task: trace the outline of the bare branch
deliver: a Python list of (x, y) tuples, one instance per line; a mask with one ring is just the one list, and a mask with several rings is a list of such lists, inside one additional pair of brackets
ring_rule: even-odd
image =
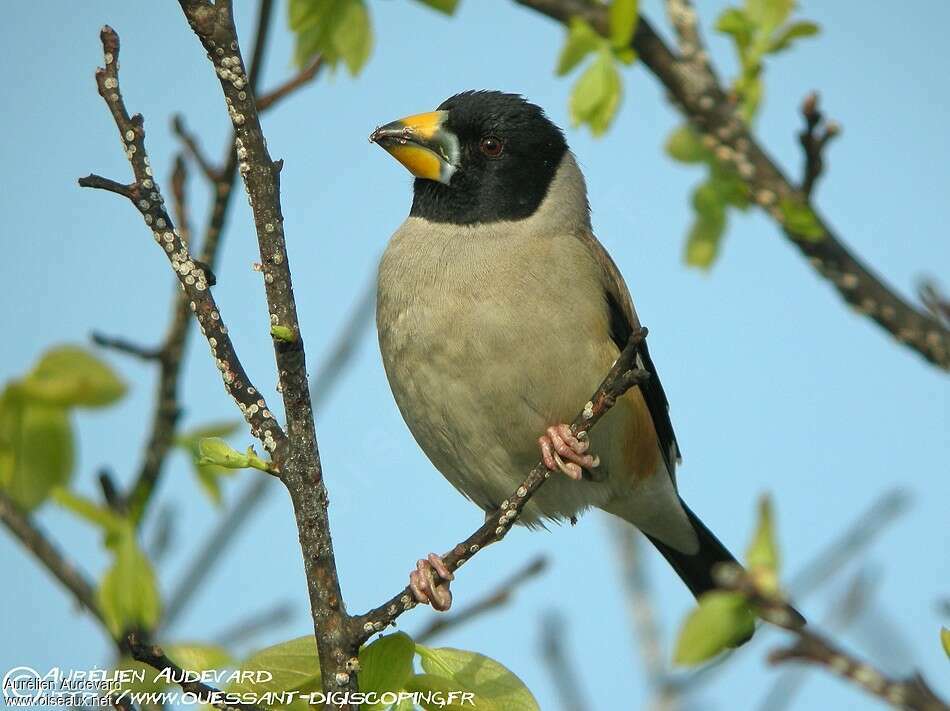
[(918, 292), (922, 301), (931, 314), (942, 322), (950, 327), (950, 299), (941, 291), (936, 282), (929, 280), (923, 280), (918, 288)]
[[(184, 670), (167, 657), (162, 649), (158, 646), (142, 643), (135, 634), (129, 634), (127, 642), (131, 656), (136, 660), (146, 664), (161, 672), (168, 672), (184, 691), (195, 694), (201, 703), (207, 703), (223, 711), (264, 711), (260, 707), (252, 704), (232, 703), (227, 693), (198, 681), (186, 681)], [(118, 698), (121, 700), (126, 692), (121, 692)]]
[(222, 180), (222, 171), (213, 166), (199, 145), (195, 136), (186, 129), (184, 118), (177, 113), (172, 120), (172, 128), (174, 133), (181, 141), (188, 153), (199, 167), (201, 171), (210, 183), (214, 185)]
[(576, 672), (578, 665), (568, 658), (564, 640), (564, 623), (560, 616), (555, 613), (549, 613), (542, 618), (541, 625), (542, 632), (541, 649), (542, 657), (547, 666), (563, 711), (585, 711), (589, 706), (584, 700), (579, 677)]
[(283, 83), (268, 92), (264, 93), (257, 101), (258, 111), (263, 112), (271, 108), (303, 86), (313, 81), (318, 75), (323, 66), (322, 57), (317, 56), (295, 75)]
[(257, 635), (264, 632), (271, 632), (275, 629), (291, 622), (294, 615), (294, 606), (288, 602), (280, 602), (267, 609), (253, 614), (237, 622), (214, 636), (217, 643), (225, 647), (230, 647), (244, 644)]
[(764, 621), (794, 634), (795, 640), (791, 646), (774, 650), (769, 656), (770, 663), (775, 664), (791, 661), (803, 662), (819, 666), (862, 688), (895, 708), (913, 711), (950, 711), (950, 707), (937, 697), (919, 674), (905, 680), (892, 679), (868, 663), (858, 659), (807, 626), (799, 626), (794, 623), (794, 609), (777, 593), (763, 591), (755, 582), (754, 577), (737, 565), (727, 564), (720, 566), (715, 575), (720, 587), (743, 594)]
[(290, 440), (270, 448), (292, 499), (303, 557), (324, 691), (356, 690), (358, 681), (352, 671), (357, 664), (358, 642), (347, 632), (348, 618), (339, 584), (327, 511), (328, 496), (323, 481), (307, 377), (305, 353), (297, 313), (285, 241), (280, 201), (279, 173), (282, 163), (271, 159), (264, 138), (255, 101), (241, 55), (230, 2), (219, 0), (213, 6), (193, 0), (180, 0), (186, 18), (203, 45), (219, 79), (233, 127), (239, 170), (247, 189), (257, 233), (271, 325), (289, 336), (274, 337), (275, 358)]
[[(137, 520), (141, 519), (150, 501), (173, 441), (174, 431), (180, 412), (178, 393), (182, 360), (190, 332), (190, 300), (186, 294), (176, 290), (172, 300), (172, 315), (161, 350), (162, 354), (161, 368), (156, 389), (155, 404), (144, 459), (127, 496), (129, 508)], [(207, 282), (217, 260), (221, 235), (237, 174), (237, 160), (232, 139), (228, 145), (223, 169), (218, 172), (214, 188), (214, 196), (201, 247), (200, 259), (191, 260), (205, 274)], [(258, 75), (257, 67), (263, 60), (269, 26), (273, 19), (272, 0), (262, 0), (259, 8), (254, 53), (255, 62), (251, 69), (251, 88), (255, 87), (254, 78)], [(179, 174), (178, 180), (173, 173), (172, 188), (175, 195), (176, 221), (186, 218), (183, 175)], [(179, 235), (186, 246), (191, 242), (189, 224), (179, 221)]]
[(107, 348), (144, 361), (160, 361), (162, 357), (162, 353), (160, 348), (148, 347), (138, 344), (121, 337), (117, 337), (109, 336), (95, 330), (90, 337), (93, 342), (100, 347)]
[(805, 161), (801, 191), (807, 199), (811, 197), (815, 183), (822, 173), (824, 168), (823, 152), (827, 144), (831, 139), (840, 134), (840, 126), (834, 121), (824, 122), (824, 117), (819, 108), (819, 98), (817, 92), (811, 92), (802, 103), (801, 112), (805, 122), (805, 127), (799, 135), (799, 140), (803, 148)]
[[(632, 43), (639, 58), (664, 86), (674, 104), (722, 161), (732, 166), (747, 185), (753, 200), (779, 224), (786, 236), (815, 270), (834, 287), (842, 298), (858, 312), (867, 316), (902, 343), (942, 369), (950, 369), (950, 329), (930, 314), (911, 304), (881, 279), (844, 245), (824, 218), (815, 214), (822, 235), (817, 238), (798, 234), (789, 223), (782, 205), (787, 202), (802, 203), (806, 197), (785, 175), (760, 145), (736, 112), (736, 107), (720, 84), (711, 84), (689, 63), (675, 56), (644, 16), (640, 16)], [(514, 0), (566, 25), (573, 16), (584, 19), (603, 35), (608, 36), (608, 11), (606, 5), (578, 0)]]
[[(144, 122), (141, 115), (129, 116), (122, 98), (118, 76), (119, 38), (113, 29), (107, 26), (100, 31), (106, 67), (96, 71), (97, 86), (111, 113), (122, 138), (135, 179), (127, 196), (141, 212), (146, 223), (169, 260), (210, 345), (228, 391), (238, 403), (251, 427), (252, 434), (261, 440), (266, 450), (273, 453), (287, 439), (260, 395), (250, 382), (236, 354), (217, 305), (209, 290), (206, 272), (195, 264), (187, 247), (175, 228), (153, 176), (145, 146)], [(153, 480), (147, 487), (136, 485), (129, 502), (133, 515), (140, 514), (149, 496), (138, 493), (155, 485)], [(173, 430), (174, 417), (166, 418), (168, 440)], [(147, 457), (156, 457), (156, 449), (152, 441)]]
[(538, 556), (526, 565), (517, 570), (492, 589), (487, 595), (451, 614), (438, 614), (433, 616), (429, 624), (413, 636), (419, 643), (426, 643), (434, 637), (465, 624), (508, 603), (518, 587), (538, 576), (547, 568), (548, 562), (544, 556)]
[(68, 590), (80, 605), (91, 613), (102, 625), (103, 629), (108, 629), (97, 602), (95, 588), (86, 575), (65, 557), (27, 513), (23, 512), (4, 492), (0, 491), (0, 519), (7, 528), (40, 563)]
[[(523, 508), (537, 489), (541, 487), (552, 473), (540, 461), (531, 471), (523, 482), (501, 505), (499, 510), (486, 517), (485, 522), (471, 535), (443, 556), (446, 567), (453, 572), (478, 552), (491, 544), (502, 540), (517, 520)], [(643, 382), (649, 377), (648, 373), (635, 367), (638, 347), (648, 333), (644, 328), (633, 333), (614, 365), (591, 399), (573, 421), (571, 427), (574, 434), (583, 437), (615, 403), (616, 399), (632, 387)], [(361, 643), (377, 632), (381, 631), (390, 625), (403, 613), (417, 604), (408, 586), (381, 606), (352, 619), (354, 631)]]

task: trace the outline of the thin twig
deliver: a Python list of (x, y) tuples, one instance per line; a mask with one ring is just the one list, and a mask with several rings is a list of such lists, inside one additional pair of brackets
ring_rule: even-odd
[(824, 151), (828, 142), (840, 133), (840, 125), (833, 121), (824, 122), (824, 117), (819, 108), (819, 98), (817, 92), (811, 92), (802, 103), (801, 112), (806, 125), (799, 134), (799, 141), (802, 146), (804, 154), (804, 167), (801, 191), (806, 198), (810, 200), (815, 183), (824, 170)]
[(919, 674), (904, 680), (890, 678), (868, 663), (855, 657), (809, 627), (794, 625), (794, 611), (783, 598), (774, 592), (764, 590), (756, 584), (754, 577), (737, 565), (719, 566), (715, 574), (717, 582), (722, 588), (740, 593), (747, 598), (762, 620), (794, 634), (795, 641), (790, 646), (774, 650), (768, 657), (770, 663), (777, 664), (793, 661), (816, 665), (862, 688), (895, 708), (913, 711), (950, 711), (950, 707), (937, 697)]
[(73, 596), (82, 608), (90, 612), (102, 625), (103, 629), (108, 629), (97, 601), (95, 588), (86, 575), (67, 559), (29, 515), (21, 510), (4, 492), (0, 491), (0, 520), (23, 545)]
[[(215, 567), (225, 557), (225, 551), (237, 541), (239, 531), (252, 520), (254, 512), (260, 508), (274, 489), (268, 477), (253, 476), (235, 502), (221, 518), (185, 567), (185, 571), (169, 595), (161, 628), (168, 629), (179, 619)], [(340, 381), (345, 370), (352, 362), (352, 354), (360, 342), (362, 334), (371, 322), (375, 307), (375, 279), (370, 279), (329, 351), (329, 356), (322, 361), (312, 381), (311, 396), (314, 408), (318, 411)]]
[[(148, 665), (160, 672), (165, 672), (185, 691), (196, 695), (200, 703), (207, 703), (223, 711), (263, 711), (260, 707), (253, 704), (238, 703), (232, 698), (240, 695), (235, 694), (229, 694), (199, 681), (187, 681), (185, 675), (184, 670), (167, 657), (160, 646), (146, 644), (140, 641), (135, 634), (130, 634), (127, 641), (129, 650), (133, 659)], [(122, 701), (129, 692), (124, 690), (116, 697)]]
[(433, 616), (429, 624), (412, 637), (417, 641), (425, 644), (434, 637), (465, 624), (508, 603), (518, 588), (544, 572), (547, 566), (547, 559), (543, 556), (538, 556), (506, 578), (483, 597), (468, 605), (450, 614), (438, 614)]
[[(442, 557), (449, 572), (454, 571), (485, 547), (502, 540), (517, 520), (523, 508), (537, 489), (551, 476), (551, 472), (540, 461), (515, 491), (501, 503), (499, 510), (487, 516), (484, 524)], [(643, 383), (650, 376), (647, 372), (635, 367), (638, 347), (646, 336), (647, 330), (643, 328), (632, 334), (626, 346), (600, 386), (572, 423), (571, 427), (575, 435), (582, 435), (591, 429), (612, 406), (620, 396), (632, 387)], [(360, 643), (392, 624), (403, 613), (417, 604), (408, 586), (379, 607), (351, 619)]]
[(121, 337), (117, 337), (109, 336), (95, 330), (90, 336), (91, 340), (98, 346), (116, 351), (144, 361), (160, 361), (162, 357), (162, 353), (160, 348), (149, 347), (143, 346)]
[(295, 75), (273, 89), (263, 94), (257, 101), (258, 110), (262, 112), (268, 110), (301, 87), (313, 81), (318, 75), (323, 65), (322, 56), (317, 56)]
[(611, 521), (611, 528), (614, 532), (621, 566), (628, 613), (634, 634), (634, 643), (640, 655), (650, 693), (650, 708), (670, 711), (678, 707), (678, 692), (676, 687), (668, 682), (668, 671), (666, 667), (661, 631), (646, 570), (642, 534), (631, 526), (617, 521)]
[(942, 292), (937, 283), (931, 280), (924, 280), (919, 284), (918, 291), (921, 299), (928, 311), (950, 328), (950, 299)]
[(358, 644), (348, 632), (349, 619), (340, 587), (328, 517), (328, 497), (323, 479), (308, 383), (304, 345), (295, 302), (281, 210), (279, 176), (282, 162), (271, 160), (260, 122), (254, 94), (250, 89), (235, 27), (231, 0), (218, 0), (212, 5), (202, 0), (179, 0), (185, 16), (204, 47), (218, 77), (234, 132), (239, 171), (246, 187), (256, 227), (279, 381), (278, 388), (282, 395), (290, 439), (270, 449), (292, 500), (304, 564), (324, 692), (357, 690)]
[[(665, 87), (673, 103), (702, 137), (704, 143), (735, 170), (748, 187), (753, 201), (781, 226), (785, 235), (819, 274), (830, 282), (844, 300), (856, 310), (870, 318), (899, 341), (942, 369), (950, 369), (950, 329), (930, 314), (907, 301), (849, 250), (821, 215), (815, 214), (821, 237), (800, 234), (789, 221), (788, 212), (782, 209), (783, 204), (802, 202), (805, 197), (759, 144), (748, 127), (737, 114), (735, 106), (722, 86), (705, 81), (693, 65), (677, 57), (656, 32), (646, 18), (640, 15), (631, 45), (638, 57)], [(581, 0), (514, 0), (566, 25), (575, 17), (582, 18), (603, 35), (609, 35), (607, 4)]]
[[(128, 507), (135, 520), (140, 521), (144, 515), (160, 476), (173, 441), (174, 433), (181, 409), (178, 403), (178, 394), (183, 355), (191, 330), (189, 324), (192, 298), (176, 289), (172, 299), (172, 316), (161, 348), (162, 358), (150, 430), (143, 460), (127, 495)], [(214, 188), (214, 197), (204, 236), (199, 259), (191, 259), (192, 264), (198, 266), (207, 281), (216, 262), (220, 244), (220, 239), (237, 174), (237, 160), (232, 139), (228, 146), (224, 168), (218, 172)], [(254, 51), (255, 62), (251, 69), (250, 90), (254, 89), (259, 65), (263, 60), (268, 32), (273, 16), (273, 0), (262, 0), (258, 11)], [(179, 229), (179, 236), (186, 246), (190, 243), (190, 231)]]
[(221, 170), (213, 166), (211, 162), (200, 147), (197, 138), (186, 129), (184, 118), (177, 113), (172, 120), (172, 130), (185, 147), (188, 153), (198, 166), (205, 177), (212, 185), (220, 182), (222, 178)]
[(541, 643), (541, 656), (549, 671), (551, 679), (555, 686), (562, 711), (584, 711), (589, 707), (584, 701), (584, 695), (581, 691), (580, 677), (576, 672), (578, 665), (568, 658), (564, 637), (565, 625), (562, 618), (555, 613), (549, 613), (541, 619), (542, 638)]
[(226, 648), (233, 647), (244, 643), (262, 632), (271, 632), (276, 628), (288, 624), (293, 618), (295, 609), (292, 603), (286, 602), (281, 602), (265, 610), (251, 615), (237, 622), (213, 636), (217, 643)]

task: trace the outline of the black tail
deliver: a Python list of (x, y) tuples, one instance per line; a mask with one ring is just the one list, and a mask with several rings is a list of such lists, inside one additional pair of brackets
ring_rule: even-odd
[(703, 593), (718, 587), (712, 577), (713, 568), (718, 564), (726, 562), (737, 563), (736, 559), (691, 510), (681, 501), (682, 506), (697, 535), (699, 543), (699, 550), (693, 555), (682, 553), (651, 536), (647, 537), (673, 568), (697, 599)]

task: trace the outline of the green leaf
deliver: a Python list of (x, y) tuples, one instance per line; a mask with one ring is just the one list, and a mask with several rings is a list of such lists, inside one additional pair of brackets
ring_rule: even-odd
[[(425, 711), (463, 711), (467, 709), (475, 709), (489, 711), (502, 710), (504, 707), (483, 699), (470, 690), (460, 688), (458, 683), (449, 678), (434, 674), (417, 674), (412, 676), (406, 681), (405, 689), (410, 692), (424, 694), (419, 703)], [(470, 699), (465, 699), (461, 694), (468, 694)], [(415, 709), (411, 704), (406, 708)]]
[(270, 330), (271, 336), (274, 338), (283, 342), (291, 343), (295, 341), (295, 335), (293, 329), (287, 326), (279, 325), (273, 325)]
[(942, 627), (940, 633), (941, 643), (946, 654), (950, 659), (950, 630)]
[(201, 643), (178, 643), (163, 646), (166, 656), (182, 669), (198, 671), (222, 669), (230, 667), (234, 661), (230, 653), (223, 646)]
[(813, 242), (819, 241), (824, 237), (824, 232), (816, 215), (808, 205), (794, 198), (784, 197), (780, 202), (779, 208), (782, 214), (783, 223), (787, 229), (795, 235)]
[(304, 66), (317, 55), (322, 55), (326, 62), (334, 66), (342, 59), (353, 76), (361, 70), (369, 56), (373, 43), (373, 35), (368, 12), (363, 0), (290, 0), (288, 7), (290, 28), (296, 37), (295, 60), (299, 66)]
[(587, 22), (580, 18), (571, 18), (566, 41), (559, 57), (555, 73), (559, 76), (563, 76), (571, 71), (590, 53), (603, 46), (606, 41)]
[[(144, 663), (134, 660), (129, 657), (123, 657), (115, 666), (116, 673), (117, 687), (114, 691), (119, 692), (125, 691), (137, 693), (150, 693), (161, 692), (169, 686), (163, 679), (159, 678), (159, 671)], [(125, 672), (124, 675), (118, 672)]]
[(90, 523), (102, 529), (108, 536), (119, 537), (125, 534), (128, 523), (126, 519), (115, 512), (63, 487), (56, 487), (51, 492), (51, 497), (53, 501)]
[(614, 48), (621, 49), (629, 46), (632, 40), (635, 31), (638, 18), (638, 0), (612, 0), (609, 7), (609, 34), (611, 42)]
[(236, 432), (241, 426), (240, 421), (232, 420), (203, 425), (176, 435), (174, 443), (190, 455), (194, 472), (203, 490), (216, 505), (220, 505), (221, 501), (220, 479), (224, 476), (232, 476), (236, 470), (212, 464), (200, 464), (201, 456), (199, 447), (202, 439), (215, 437), (220, 438), (228, 437)]
[(215, 437), (200, 439), (198, 444), (199, 456), (198, 464), (203, 465), (211, 465), (231, 469), (238, 469), (253, 468), (268, 472), (272, 471), (270, 463), (258, 456), (252, 446), (248, 447), (245, 453), (239, 452), (230, 447), (225, 440)]
[(680, 630), (674, 654), (674, 662), (683, 665), (695, 665), (707, 660), (727, 649), (736, 646), (750, 637), (754, 630), (754, 616), (741, 594), (715, 590), (703, 594), (699, 599), (699, 604), (687, 617)]
[(726, 222), (724, 212), (717, 215), (706, 216), (698, 215), (694, 221), (688, 234), (684, 256), (684, 260), (687, 265), (704, 269), (711, 267), (717, 257)]
[(615, 115), (620, 102), (622, 90), (622, 83), (612, 54), (607, 50), (601, 50), (595, 59), (580, 77), (573, 87), (569, 107), (573, 123), (577, 125), (586, 123), (595, 136), (601, 135), (607, 130)]
[(739, 8), (727, 8), (718, 17), (715, 24), (715, 29), (720, 32), (732, 36), (738, 50), (742, 55), (752, 43), (755, 27), (744, 10)]
[(41, 401), (48, 405), (71, 407), (75, 406), (100, 407), (112, 404), (124, 395), (126, 387), (109, 366), (84, 349), (74, 346), (62, 346), (46, 351), (32, 371), (19, 385), (25, 397)]
[(268, 681), (242, 680), (228, 686), (228, 691), (263, 693), (296, 690), (320, 680), (320, 670), (315, 640), (313, 635), (307, 635), (264, 648), (250, 656), (239, 668), (243, 671), (267, 671), (274, 676)]
[(781, 29), (774, 35), (769, 44), (767, 51), (770, 53), (777, 53), (789, 48), (796, 39), (802, 38), (815, 35), (820, 32), (820, 26), (816, 23), (808, 21), (799, 21), (787, 25)]
[(449, 648), (430, 648), (417, 644), (416, 651), (420, 655), (422, 668), (427, 674), (449, 680), (454, 686), (452, 690), (466, 690), (474, 693), (480, 711), (538, 711), (540, 707), (531, 693), (518, 677), (498, 662), (477, 653)]
[(752, 539), (746, 551), (746, 563), (749, 568), (761, 568), (778, 573), (780, 565), (780, 556), (775, 536), (773, 510), (770, 497), (765, 495), (760, 498), (758, 506), (758, 520), (756, 529)]
[(746, 12), (751, 22), (759, 28), (766, 35), (770, 34), (773, 30), (785, 22), (791, 14), (795, 4), (794, 0), (746, 0)]
[[(361, 649), (359, 653), (360, 666), (359, 677), (359, 687), (361, 691), (382, 693), (402, 690), (412, 673), (413, 660), (415, 653), (415, 643), (406, 633), (396, 633), (381, 637)], [(366, 711), (385, 708), (384, 704), (369, 705), (365, 703), (363, 707)]]
[(0, 397), (0, 486), (17, 505), (25, 511), (30, 511), (45, 501), (55, 487), (67, 484), (72, 476), (74, 464), (74, 448), (73, 433), (67, 412), (64, 408), (26, 399), (19, 386), (7, 386)]
[(709, 151), (703, 146), (699, 137), (691, 127), (685, 124), (672, 131), (668, 137), (665, 146), (666, 152), (675, 160), (685, 163), (695, 163), (709, 160), (710, 156)]
[(128, 524), (116, 547), (114, 563), (105, 574), (97, 592), (98, 602), (110, 632), (117, 637), (133, 629), (151, 629), (158, 621), (161, 611), (161, 605), (157, 582), (151, 562), (137, 544), (133, 528)]
[(454, 14), (460, 0), (417, 0), (420, 2), (434, 9), (449, 15)]

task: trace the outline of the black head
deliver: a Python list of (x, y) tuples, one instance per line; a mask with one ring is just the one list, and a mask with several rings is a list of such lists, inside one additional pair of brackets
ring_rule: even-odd
[[(469, 224), (522, 219), (532, 215), (543, 201), (567, 148), (563, 133), (545, 115), (542, 109), (518, 95), (492, 91), (466, 91), (444, 101), (435, 112), (405, 119), (378, 129), (371, 138), (391, 152), (416, 175), (411, 215), (437, 222)], [(407, 147), (413, 149), (423, 148), (429, 151), (428, 160), (438, 159), (439, 166), (424, 164), (417, 152), (406, 151)], [(399, 154), (403, 150), (418, 162), (411, 163)]]

